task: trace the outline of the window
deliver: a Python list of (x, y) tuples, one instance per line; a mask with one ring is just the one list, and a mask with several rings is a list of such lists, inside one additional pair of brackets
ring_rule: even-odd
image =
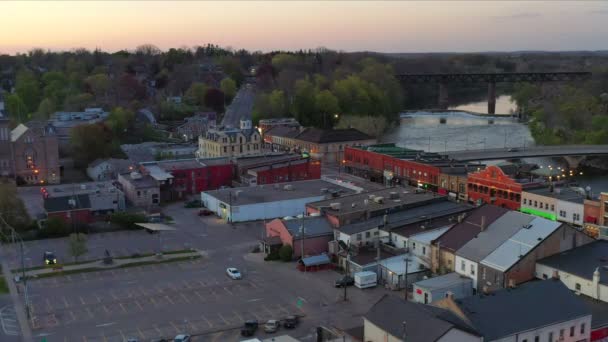
[(140, 197), (141, 196), (141, 192), (139, 191), (137, 191), (137, 196)]
[(414, 241), (412, 244), (412, 249), (416, 250), (414, 249), (416, 249), (416, 244)]
[(548, 337), (548, 342), (553, 342), (553, 332), (549, 332)]
[(464, 271), (466, 270), (466, 265), (464, 260), (462, 260), (461, 263), (461, 270)]
[(536, 201), (534, 201), (534, 207), (537, 207), (538, 202)]
[(548, 209), (549, 207), (548, 203), (545, 203), (545, 209)]
[(580, 291), (581, 289), (581, 285), (580, 283), (576, 283), (575, 285), (575, 289), (576, 291)]
[(559, 333), (560, 339), (563, 339), (565, 331), (564, 329), (560, 329)]
[(553, 203), (551, 206), (551, 211), (554, 211), (555, 209)]
[(370, 238), (371, 234), (372, 233), (368, 231), (368, 232), (365, 233), (365, 237), (368, 238)]
[(425, 255), (426, 255), (426, 247), (423, 246), (422, 249), (422, 254)]
[(540, 342), (539, 336), (535, 336), (534, 338), (534, 342)]
[(575, 330), (575, 326), (571, 326), (570, 329), (570, 335), (568, 336), (572, 337), (574, 336)]
[(470, 274), (474, 276), (475, 275), (475, 271), (474, 266), (472, 263), (470, 266)]
[(585, 323), (581, 323), (580, 330), (580, 334), (585, 334)]
[(357, 241), (361, 241), (362, 239), (362, 234), (360, 233), (356, 235), (356, 237)]
[(527, 200), (525, 197), (523, 200), (523, 204), (526, 205), (527, 204)]

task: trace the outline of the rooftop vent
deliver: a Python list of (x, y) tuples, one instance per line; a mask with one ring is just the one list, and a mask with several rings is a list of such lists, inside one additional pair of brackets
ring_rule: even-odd
[(525, 229), (529, 229), (532, 228), (532, 224), (527, 224), (523, 225), (524, 230)]
[(337, 202), (333, 202), (335, 203), (330, 203), (330, 208), (333, 210), (339, 211), (341, 208), (341, 203)]

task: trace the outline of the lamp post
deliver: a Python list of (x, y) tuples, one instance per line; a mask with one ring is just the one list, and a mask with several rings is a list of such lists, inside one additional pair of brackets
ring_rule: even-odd
[(405, 301), (408, 301), (408, 266), (410, 261), (409, 257), (407, 257), (404, 259), (405, 263), (405, 272), (404, 276), (405, 286), (404, 297)]

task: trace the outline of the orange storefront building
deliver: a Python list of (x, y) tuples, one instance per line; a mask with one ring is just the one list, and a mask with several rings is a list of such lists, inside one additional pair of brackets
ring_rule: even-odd
[(479, 203), (477, 204), (486, 203), (491, 204), (517, 211), (520, 207), (522, 189), (522, 185), (511, 178), (507, 175), (498, 166), (489, 166), (482, 170), (477, 172), (469, 173), (467, 183), (467, 190), (469, 201)]

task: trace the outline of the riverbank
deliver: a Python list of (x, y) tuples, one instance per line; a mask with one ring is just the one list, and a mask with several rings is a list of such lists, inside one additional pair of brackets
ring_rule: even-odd
[(401, 112), (400, 115), (401, 118), (406, 117), (410, 114), (424, 114), (439, 115), (443, 115), (451, 113), (466, 114), (475, 116), (479, 117), (490, 118), (509, 118), (515, 116), (511, 114), (493, 114), (493, 115), (482, 113), (463, 110), (448, 109), (444, 110), (440, 109), (421, 109), (419, 110), (406, 110)]

